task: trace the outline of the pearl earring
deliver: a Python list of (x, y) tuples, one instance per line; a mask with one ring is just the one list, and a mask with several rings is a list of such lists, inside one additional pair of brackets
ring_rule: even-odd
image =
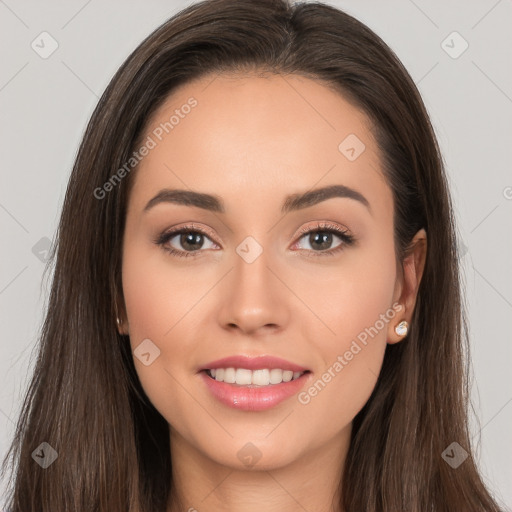
[(407, 334), (409, 325), (407, 322), (408, 321), (403, 320), (395, 327), (395, 331), (397, 335), (401, 336), (405, 336)]

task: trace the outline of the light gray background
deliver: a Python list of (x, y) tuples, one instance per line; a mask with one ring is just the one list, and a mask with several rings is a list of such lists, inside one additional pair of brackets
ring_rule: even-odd
[[(491, 488), (501, 495), (509, 508), (512, 504), (512, 407), (510, 321), (512, 317), (512, 192), (511, 151), (512, 76), (512, 2), (508, 0), (453, 1), (401, 0), (331, 0), (329, 4), (342, 8), (374, 29), (396, 52), (419, 87), (434, 124), (446, 162), (463, 245), (467, 250), (462, 259), (471, 332), (474, 384), (472, 394), (480, 425), (473, 421), (475, 440), (481, 432), (480, 467)], [(0, 301), (2, 340), (0, 346), (0, 457), (6, 452), (30, 373), (49, 287), (42, 280), (46, 239), (54, 236), (68, 179), (81, 136), (98, 99), (115, 71), (141, 40), (166, 19), (191, 2), (173, 0), (131, 1), (32, 1), (0, 0), (0, 50), (2, 57), (0, 83), (1, 133), (1, 159), (0, 220), (1, 232)], [(38, 36), (45, 30), (58, 42), (58, 49), (45, 60), (31, 48), (32, 41), (48, 49), (51, 41)], [(449, 34), (456, 30), (470, 46), (457, 58), (450, 57), (463, 49), (463, 40)]]

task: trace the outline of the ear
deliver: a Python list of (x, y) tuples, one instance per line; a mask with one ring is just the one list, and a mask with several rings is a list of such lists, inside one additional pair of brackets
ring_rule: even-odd
[[(127, 321), (125, 317), (120, 313), (117, 318), (116, 320), (117, 325), (117, 329), (120, 335), (128, 335), (129, 333), (129, 326)], [(117, 319), (119, 320), (119, 323), (117, 323)]]
[(120, 335), (129, 335), (129, 328), (124, 301), (124, 299), (121, 294), (118, 293), (116, 294), (115, 309), (117, 316), (115, 320), (117, 329)]
[(395, 328), (401, 321), (405, 320), (410, 326), (413, 313), (417, 298), (417, 294), (423, 273), (426, 259), (427, 249), (427, 237), (425, 229), (420, 229), (413, 238), (406, 252), (402, 265), (401, 271), (395, 287), (394, 302), (398, 302), (402, 308), (393, 321), (389, 323), (388, 332), (388, 343), (393, 344), (402, 340), (406, 336), (395, 333)]

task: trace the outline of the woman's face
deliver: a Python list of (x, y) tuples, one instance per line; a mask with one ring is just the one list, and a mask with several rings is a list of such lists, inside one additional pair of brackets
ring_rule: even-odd
[[(352, 421), (372, 393), (380, 370), (386, 345), (400, 340), (393, 328), (410, 313), (399, 306), (403, 285), (398, 277), (393, 236), (393, 197), (383, 177), (378, 151), (366, 116), (322, 83), (294, 75), (262, 77), (210, 75), (176, 90), (150, 120), (129, 201), (124, 238), (122, 276), (126, 318), (122, 329), (129, 334), (137, 372), (147, 396), (171, 427), (171, 450), (233, 467), (277, 468), (319, 453), (330, 454), (347, 446)], [(217, 362), (234, 356), (242, 359)], [(168, 234), (183, 228), (183, 234)]]

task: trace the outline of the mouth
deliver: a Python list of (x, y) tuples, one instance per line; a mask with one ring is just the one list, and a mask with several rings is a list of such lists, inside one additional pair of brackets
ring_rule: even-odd
[(275, 386), (297, 380), (303, 375), (307, 373), (312, 373), (308, 370), (298, 371), (286, 370), (279, 368), (262, 368), (253, 370), (245, 368), (225, 367), (227, 368), (214, 368), (202, 370), (206, 375), (213, 380), (229, 384), (236, 386), (254, 388), (260, 387)]
[(249, 356), (245, 355), (234, 355), (204, 364), (198, 368), (198, 372), (210, 396), (219, 402), (231, 408), (243, 411), (261, 411), (270, 409), (285, 401), (297, 393), (312, 380), (312, 372), (305, 367), (282, 358), (268, 355)]
[(225, 368), (214, 368), (204, 369), (198, 373), (212, 398), (230, 408), (241, 411), (263, 411), (271, 409), (286, 401), (298, 393), (312, 380), (312, 372), (308, 370), (295, 371), (278, 368), (260, 368), (252, 369), (232, 367)]

